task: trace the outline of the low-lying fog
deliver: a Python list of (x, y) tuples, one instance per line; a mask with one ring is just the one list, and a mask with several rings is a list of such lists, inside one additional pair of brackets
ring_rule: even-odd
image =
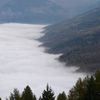
[(84, 77), (85, 76), (83, 74), (75, 73), (72, 72), (76, 69), (72, 68), (65, 68), (63, 63), (58, 62), (56, 59), (58, 56), (56, 55), (48, 54), (44, 52), (44, 48), (39, 46), (41, 43), (36, 40), (38, 38), (42, 36), (41, 30), (42, 32), (44, 25), (33, 25), (19, 24), (15, 24), (11, 23), (9, 24), (0, 24), (0, 95), (1, 97), (5, 97), (9, 95), (11, 91), (15, 88), (18, 88), (21, 92), (26, 85), (30, 85), (30, 86), (34, 92), (37, 96), (40, 96), (42, 91), (46, 86), (48, 82), (52, 88), (55, 92), (57, 94), (60, 92), (64, 91), (67, 93), (70, 88), (75, 84), (76, 80), (80, 77)]

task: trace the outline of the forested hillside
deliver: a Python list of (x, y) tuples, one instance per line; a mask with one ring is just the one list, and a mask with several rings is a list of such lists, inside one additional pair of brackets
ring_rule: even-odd
[(72, 19), (68, 21), (64, 21), (55, 25), (52, 25), (45, 28), (45, 33), (46, 33), (40, 40), (45, 43), (42, 44), (47, 47), (47, 52), (52, 53), (62, 53), (62, 57), (61, 55), (60, 60), (66, 62), (67, 65), (76, 66), (78, 66), (80, 71), (91, 72), (93, 72), (99, 69), (100, 63), (100, 28), (100, 8), (96, 8), (89, 11)]

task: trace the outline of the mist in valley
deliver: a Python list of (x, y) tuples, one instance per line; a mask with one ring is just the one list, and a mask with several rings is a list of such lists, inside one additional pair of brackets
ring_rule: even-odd
[(60, 63), (57, 59), (59, 55), (55, 55), (46, 53), (44, 52), (45, 48), (44, 47), (40, 47), (41, 43), (36, 40), (42, 36), (43, 36), (43, 32), (42, 34), (43, 28), (47, 25), (41, 25), (23, 24), (10, 23), (8, 24), (0, 24), (0, 94), (1, 97), (5, 97), (9, 95), (11, 91), (15, 88), (18, 88), (21, 92), (26, 85), (30, 85), (35, 94), (37, 94), (37, 96), (41, 96), (40, 95), (44, 89), (46, 87), (47, 83), (52, 87), (56, 94), (57, 94), (62, 91), (65, 91), (67, 94), (69, 90), (72, 86), (73, 86), (79, 77), (83, 77), (86, 75), (79, 73), (75, 73), (75, 69), (77, 68), (73, 67), (67, 68), (64, 63)]

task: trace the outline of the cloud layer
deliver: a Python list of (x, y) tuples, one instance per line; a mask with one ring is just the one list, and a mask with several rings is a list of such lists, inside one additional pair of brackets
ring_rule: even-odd
[(44, 48), (40, 47), (38, 47), (41, 43), (35, 40), (36, 39), (43, 35), (40, 32), (44, 26), (40, 25), (33, 25), (15, 24), (1, 24), (0, 27), (0, 94), (1, 92), (0, 96), (3, 97), (8, 96), (8, 94), (14, 89), (12, 88), (17, 88), (21, 90), (27, 85), (30, 85), (35, 93), (39, 96), (45, 87), (47, 83), (49, 83), (55, 91), (56, 93), (57, 94), (62, 91), (68, 92), (68, 91), (73, 85), (79, 77), (83, 77), (85, 75), (73, 73), (73, 71), (76, 69), (72, 68), (67, 68), (61, 63), (56, 60), (54, 59), (56, 59), (58, 55), (53, 55), (42, 52), (44, 51)]

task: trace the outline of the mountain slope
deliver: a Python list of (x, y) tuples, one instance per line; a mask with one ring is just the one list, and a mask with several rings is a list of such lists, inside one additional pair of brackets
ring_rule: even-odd
[(43, 23), (41, 22), (47, 23), (51, 23), (59, 19), (63, 19), (62, 18), (64, 11), (64, 9), (60, 6), (53, 2), (49, 0), (9, 0), (7, 3), (0, 8), (0, 22), (21, 22), (36, 23), (34, 22), (39, 23)]
[(51, 53), (60, 53), (64, 54), (60, 57), (60, 60), (66, 62), (67, 66), (68, 65), (78, 66), (80, 71), (91, 72), (92, 72), (99, 68), (100, 64), (100, 29), (100, 8), (96, 8), (92, 10), (68, 21), (65, 21), (63, 22), (52, 26), (46, 27), (45, 33), (47, 34), (39, 40), (44, 41), (44, 44), (43, 45), (48, 47), (47, 51)]

